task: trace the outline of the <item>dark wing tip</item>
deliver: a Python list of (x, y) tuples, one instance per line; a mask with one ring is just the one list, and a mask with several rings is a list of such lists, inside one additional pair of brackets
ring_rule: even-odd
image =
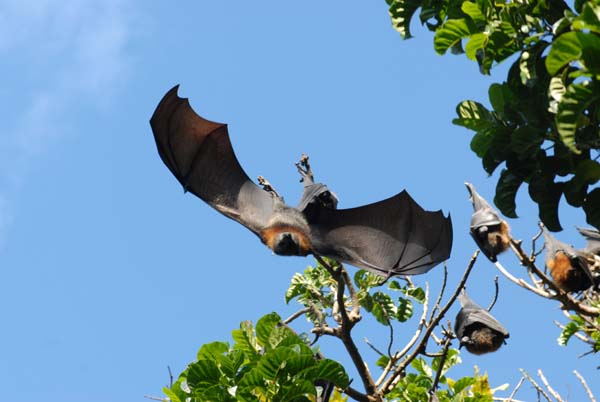
[(180, 84), (177, 84), (168, 91), (163, 97), (157, 106), (150, 120), (150, 124), (154, 127), (157, 119), (160, 114), (160, 112), (168, 102), (170, 102), (174, 97), (174, 100), (181, 101), (187, 100), (187, 98), (180, 98), (178, 95), (178, 91)]

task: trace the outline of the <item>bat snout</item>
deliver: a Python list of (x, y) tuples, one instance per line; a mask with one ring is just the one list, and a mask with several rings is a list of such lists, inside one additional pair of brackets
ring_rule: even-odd
[(288, 232), (284, 232), (277, 235), (276, 241), (273, 250), (276, 254), (285, 256), (296, 255), (301, 255), (300, 250), (299, 242), (296, 234)]

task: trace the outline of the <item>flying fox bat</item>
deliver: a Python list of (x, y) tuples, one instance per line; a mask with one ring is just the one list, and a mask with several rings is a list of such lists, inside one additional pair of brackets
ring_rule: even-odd
[(470, 233), (478, 246), (484, 254), (493, 262), (497, 262), (497, 255), (505, 251), (509, 247), (510, 239), (509, 227), (506, 221), (501, 219), (497, 211), (491, 207), (489, 203), (482, 197), (478, 194), (473, 185), (469, 183), (465, 183), (471, 197), (470, 198), (473, 204), (474, 212), (472, 215), (470, 226)]
[(556, 239), (544, 228), (543, 231), (545, 240), (546, 256), (546, 263), (554, 282), (558, 287), (567, 292), (574, 292), (586, 290), (599, 281), (592, 275), (587, 262), (583, 254), (577, 251), (571, 246)]
[(577, 228), (580, 234), (586, 238), (587, 244), (584, 250), (585, 252), (596, 255), (596, 256), (600, 256), (600, 234), (599, 230), (582, 228)]
[(234, 153), (226, 125), (207, 120), (195, 113), (187, 99), (178, 97), (176, 85), (161, 100), (150, 121), (160, 157), (184, 188), (197, 196), (226, 216), (240, 223), (260, 238), (275, 254), (304, 256), (310, 254), (329, 257), (387, 277), (398, 274), (407, 275), (422, 274), (449, 257), (452, 243), (452, 226), (450, 217), (444, 217), (441, 211), (431, 212), (423, 210), (405, 191), (385, 200), (355, 208), (337, 210), (337, 197), (322, 184), (315, 184), (310, 169), (301, 162), (297, 165), (304, 183), (304, 192), (298, 208), (288, 206), (267, 181), (259, 177), (262, 188), (251, 181), (240, 165)]
[(462, 307), (457, 315), (454, 327), (454, 330), (459, 340), (460, 344), (459, 348), (463, 346), (471, 353), (478, 355), (496, 351), (504, 343), (506, 338), (509, 338), (509, 333), (489, 312), (478, 305), (463, 290), (458, 298)]

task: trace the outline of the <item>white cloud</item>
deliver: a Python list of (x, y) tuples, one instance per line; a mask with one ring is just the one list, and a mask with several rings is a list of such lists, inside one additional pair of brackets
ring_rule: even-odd
[(34, 162), (34, 158), (58, 140), (70, 127), (69, 115), (73, 107), (101, 107), (115, 95), (119, 82), (127, 76), (131, 62), (125, 49), (130, 39), (133, 13), (126, 0), (107, 0), (99, 2), (88, 2), (77, 0), (52, 1), (48, 0), (25, 1), (19, 0), (3, 0), (0, 6), (0, 59), (10, 60), (10, 73), (16, 83), (4, 90), (8, 98), (19, 93), (20, 107), (12, 110), (6, 133), (0, 143), (1, 166), (0, 180), (9, 186), (4, 186), (0, 195), (0, 232), (8, 223), (8, 205), (17, 192), (29, 166)]

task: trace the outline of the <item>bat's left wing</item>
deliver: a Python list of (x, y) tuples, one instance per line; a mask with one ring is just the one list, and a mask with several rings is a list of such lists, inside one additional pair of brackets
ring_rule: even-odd
[(586, 246), (585, 251), (593, 254), (600, 255), (600, 234), (599, 230), (582, 228), (577, 228), (580, 234), (586, 238), (587, 242)]
[(420, 274), (426, 272), (441, 262), (449, 258), (452, 244), (452, 225), (450, 217), (444, 217), (441, 211), (432, 212), (424, 210), (404, 191), (395, 196), (379, 202), (355, 208), (338, 210), (327, 208), (320, 208), (313, 222), (309, 222), (312, 243), (314, 252), (370, 271), (383, 276)]

